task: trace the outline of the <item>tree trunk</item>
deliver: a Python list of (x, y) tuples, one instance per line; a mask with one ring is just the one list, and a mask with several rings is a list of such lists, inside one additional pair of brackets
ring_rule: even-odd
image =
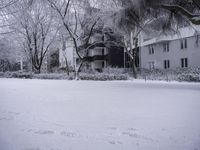
[(23, 60), (24, 59), (20, 58), (20, 70), (23, 71)]
[(33, 72), (37, 74), (40, 74), (41, 73), (41, 69), (39, 68), (37, 68), (33, 67)]
[(132, 60), (132, 66), (133, 76), (136, 80), (137, 78), (137, 70), (135, 62), (136, 62), (136, 53), (137, 45), (137, 41), (135, 41), (135, 47), (133, 50), (133, 35), (131, 31), (130, 36), (130, 49), (132, 52), (133, 59)]
[(66, 57), (63, 53), (65, 59), (66, 67), (67, 75), (69, 76), (70, 75), (69, 72), (69, 67), (68, 63), (67, 56)]
[(133, 76), (136, 80), (137, 78), (137, 68), (135, 62), (135, 57), (132, 61), (132, 66)]

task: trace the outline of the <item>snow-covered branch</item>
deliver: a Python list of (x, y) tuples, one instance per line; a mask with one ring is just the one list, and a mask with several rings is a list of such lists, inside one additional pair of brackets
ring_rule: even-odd
[(190, 12), (183, 7), (179, 5), (173, 5), (165, 4), (161, 4), (161, 7), (174, 13), (178, 13), (185, 17), (189, 20), (194, 24), (196, 25), (200, 25), (200, 14), (194, 14)]

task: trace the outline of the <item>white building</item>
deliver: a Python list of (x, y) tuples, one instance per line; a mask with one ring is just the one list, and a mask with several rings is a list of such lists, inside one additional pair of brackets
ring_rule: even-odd
[(156, 38), (154, 38), (147, 40), (143, 39), (141, 42), (140, 49), (140, 66), (141, 68), (152, 69), (172, 69), (179, 68), (196, 67), (200, 67), (200, 32), (191, 27), (187, 27), (180, 29), (178, 33), (173, 35), (163, 35)]
[(74, 69), (75, 61), (76, 58), (75, 57), (76, 55), (73, 47), (74, 47), (72, 42), (70, 39), (66, 41), (64, 48), (61, 46), (61, 48), (59, 50), (59, 67), (62, 68), (66, 68), (67, 66), (66, 61), (67, 59), (68, 66), (73, 67)]

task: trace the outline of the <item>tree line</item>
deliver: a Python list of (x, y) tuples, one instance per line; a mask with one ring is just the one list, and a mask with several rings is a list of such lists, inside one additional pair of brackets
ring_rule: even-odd
[[(42, 64), (49, 50), (57, 44), (61, 44), (64, 51), (66, 48), (66, 42), (70, 41), (73, 46), (77, 56), (80, 60), (74, 68), (77, 76), (84, 64), (89, 63), (87, 58), (89, 50), (99, 46), (107, 47), (112, 46), (116, 46), (123, 47), (132, 61), (132, 68), (135, 78), (137, 78), (137, 69), (135, 64), (136, 60), (136, 49), (138, 46), (138, 37), (141, 32), (148, 34), (152, 33), (157, 34), (172, 32), (177, 32), (179, 25), (186, 24), (191, 26), (200, 25), (200, 0), (116, 0), (104, 0), (100, 1), (92, 0), (0, 0), (0, 30), (0, 59), (15, 59), (19, 56), (27, 59), (30, 64), (33, 71), (40, 74)], [(90, 42), (92, 37), (97, 32), (109, 34), (115, 33), (115, 36), (123, 37), (120, 42), (112, 40)], [(67, 70), (69, 74), (68, 59), (65, 55)], [(105, 27), (109, 27), (113, 32), (104, 31)]]

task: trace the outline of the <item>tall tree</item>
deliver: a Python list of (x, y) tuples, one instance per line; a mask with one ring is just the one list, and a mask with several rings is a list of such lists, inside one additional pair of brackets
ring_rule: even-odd
[[(89, 12), (94, 10), (90, 5), (90, 4), (89, 0), (76, 0), (78, 1), (66, 0), (59, 1), (51, 0), (47, 0), (49, 4), (54, 10), (58, 15), (64, 27), (72, 41), (74, 46), (74, 49), (78, 57), (79, 61), (77, 65), (75, 65), (74, 71), (75, 69), (76, 78), (78, 78), (78, 75), (81, 67), (86, 60), (80, 49), (80, 44), (79, 44), (82, 39), (83, 38), (81, 33), (82, 33), (83, 28), (87, 29), (87, 34), (84, 34), (84, 38), (86, 43), (83, 45), (89, 45), (88, 44), (89, 42), (96, 25), (99, 21), (99, 17), (93, 17), (93, 15), (90, 19), (86, 19), (87, 21), (87, 23), (83, 20), (82, 19), (82, 18), (86, 12), (86, 11), (90, 11)], [(87, 46), (83, 48), (85, 48), (87, 52), (88, 49)], [(89, 20), (90, 23), (88, 23)]]
[(34, 72), (39, 73), (40, 73), (42, 64), (45, 57), (51, 45), (54, 41), (57, 34), (58, 29), (58, 25), (54, 22), (56, 22), (53, 18), (55, 19), (53, 13), (46, 3), (44, 1), (40, 0), (24, 0), (19, 2), (14, 6), (18, 11), (17, 13), (13, 14), (12, 15), (10, 23), (13, 24), (11, 27), (15, 32), (15, 34), (18, 34), (22, 39), (22, 43), (28, 57), (31, 63), (32, 68)]
[(112, 6), (114, 7), (113, 12), (114, 23), (121, 33), (125, 35), (125, 40), (124, 47), (128, 55), (132, 60), (133, 72), (136, 79), (137, 75), (135, 64), (136, 49), (138, 45), (138, 37), (141, 31), (148, 33), (153, 30), (155, 33), (165, 32), (164, 33), (174, 30), (175, 32), (178, 28), (179, 24), (182, 24), (185, 20), (189, 24), (199, 25), (200, 17), (199, 0), (172, 0), (168, 1), (164, 0), (142, 0), (144, 1), (138, 0), (110, 0), (116, 4)]

